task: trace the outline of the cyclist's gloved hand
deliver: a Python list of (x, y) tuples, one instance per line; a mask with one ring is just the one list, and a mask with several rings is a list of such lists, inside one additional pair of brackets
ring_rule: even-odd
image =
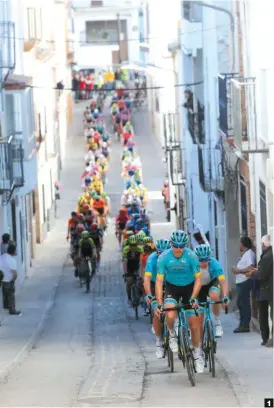
[(197, 308), (199, 307), (199, 303), (197, 298), (190, 298), (189, 302), (190, 304), (193, 308)]
[(229, 297), (225, 296), (222, 298), (223, 303), (226, 305), (227, 305), (231, 302), (230, 301)]
[(150, 303), (152, 298), (153, 298), (152, 294), (149, 294), (145, 296), (145, 300), (149, 305)]
[(163, 305), (158, 305), (157, 309), (155, 311), (156, 314), (159, 318), (160, 316), (163, 311)]

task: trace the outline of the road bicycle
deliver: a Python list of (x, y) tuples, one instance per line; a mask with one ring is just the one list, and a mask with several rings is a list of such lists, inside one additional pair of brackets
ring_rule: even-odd
[[(205, 314), (204, 318), (203, 327), (203, 333), (202, 344), (201, 346), (204, 353), (205, 359), (205, 368), (209, 367), (209, 371), (212, 375), (214, 378), (216, 374), (215, 363), (215, 356), (217, 348), (217, 343), (215, 335), (215, 325), (212, 320), (211, 315), (210, 309), (210, 305), (215, 304), (223, 304), (223, 301), (216, 301), (218, 302), (210, 301), (202, 302), (198, 304), (204, 308)], [(228, 311), (227, 305), (225, 308), (226, 315)]]
[(139, 318), (139, 313), (138, 308), (140, 304), (141, 297), (139, 281), (139, 277), (138, 273), (135, 273), (133, 276), (133, 282), (131, 288), (131, 300), (132, 306), (135, 312), (135, 317), (137, 321)]
[[(189, 380), (192, 386), (195, 386), (195, 367), (194, 362), (193, 349), (191, 345), (189, 325), (188, 324), (188, 319), (186, 316), (186, 311), (192, 309), (190, 304), (184, 304), (180, 303), (172, 308), (164, 308), (163, 312), (178, 310), (178, 318), (179, 322), (178, 327), (178, 352), (179, 358), (182, 362), (184, 366), (187, 370)], [(195, 315), (198, 316), (198, 313), (196, 309), (193, 309), (195, 311)]]

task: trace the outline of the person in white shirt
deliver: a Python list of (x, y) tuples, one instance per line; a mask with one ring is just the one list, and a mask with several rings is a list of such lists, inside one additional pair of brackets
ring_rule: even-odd
[(4, 309), (8, 309), (10, 315), (21, 315), (21, 312), (16, 310), (15, 303), (15, 282), (17, 278), (17, 269), (15, 257), (16, 251), (16, 246), (14, 242), (10, 241), (7, 249), (7, 253), (3, 254), (0, 259), (0, 269), (3, 273), (2, 287), (3, 295), (3, 305)]
[(240, 316), (239, 328), (238, 326), (234, 331), (234, 333), (243, 333), (250, 332), (249, 326), (251, 318), (251, 314), (250, 295), (252, 287), (252, 281), (246, 274), (256, 266), (256, 257), (254, 252), (252, 248), (252, 240), (248, 237), (243, 237), (240, 241), (240, 250), (242, 254), (237, 266), (232, 268), (232, 272), (236, 275), (237, 302)]

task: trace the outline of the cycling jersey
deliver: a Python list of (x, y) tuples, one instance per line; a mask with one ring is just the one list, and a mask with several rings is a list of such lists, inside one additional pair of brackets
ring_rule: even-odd
[(151, 277), (151, 281), (154, 282), (156, 281), (157, 270), (157, 266), (158, 256), (157, 252), (153, 252), (152, 255), (151, 253), (147, 259), (147, 260), (145, 268), (145, 276), (147, 276)]
[(206, 269), (201, 268), (202, 284), (204, 286), (217, 279), (225, 279), (225, 277), (224, 272), (220, 264), (215, 258), (211, 257), (208, 264), (208, 268)]
[(95, 247), (94, 241), (90, 238), (84, 238), (80, 240), (79, 245), (80, 254), (85, 257), (92, 257), (93, 255), (93, 250)]
[(91, 231), (90, 233), (90, 237), (93, 241), (95, 245), (96, 248), (101, 248), (101, 239), (103, 235), (103, 234), (101, 230), (96, 230), (98, 231)]
[(163, 280), (165, 278), (167, 282), (173, 285), (178, 286), (185, 286), (189, 285), (194, 282), (195, 278), (201, 275), (200, 269), (200, 265), (197, 257), (194, 252), (187, 248), (185, 248), (183, 253), (180, 258), (176, 258), (173, 254), (172, 248), (160, 255), (158, 259), (157, 266), (158, 270), (157, 277)]
[(143, 252), (143, 250), (142, 246), (138, 245), (132, 246), (133, 245), (128, 245), (123, 248), (122, 254), (123, 260), (127, 260), (127, 275), (131, 275), (138, 271), (140, 266), (140, 256)]
[(98, 199), (100, 200), (94, 200), (92, 204), (93, 208), (96, 210), (105, 208), (106, 205), (104, 200), (102, 199)]
[(76, 227), (77, 223), (77, 219), (73, 218), (69, 218), (68, 223), (68, 228), (71, 229)]

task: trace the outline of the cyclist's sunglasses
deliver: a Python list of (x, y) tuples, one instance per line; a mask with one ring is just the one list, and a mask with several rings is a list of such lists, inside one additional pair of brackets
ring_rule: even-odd
[(179, 244), (171, 243), (171, 246), (176, 249), (181, 249), (185, 248), (185, 245), (183, 244)]

